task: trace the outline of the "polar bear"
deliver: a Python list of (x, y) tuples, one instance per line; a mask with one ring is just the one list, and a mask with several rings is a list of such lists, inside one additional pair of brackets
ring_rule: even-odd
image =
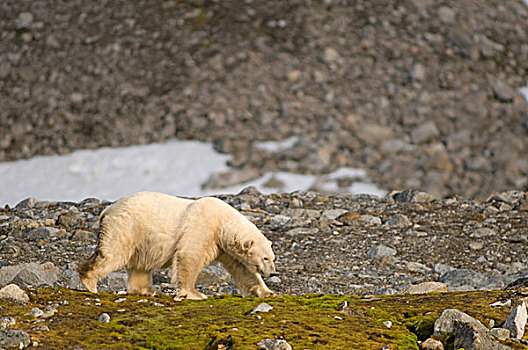
[(275, 258), (270, 241), (262, 234), (256, 226), (234, 208), (217, 198), (207, 197), (196, 200), (185, 199), (155, 192), (139, 192), (122, 198), (104, 210), (101, 215), (99, 242), (94, 252), (78, 269), (81, 281), (88, 291), (97, 293), (97, 282), (111, 272), (123, 267), (128, 271), (128, 292), (149, 295), (156, 294), (151, 278), (151, 270), (171, 268), (171, 282), (179, 288), (178, 298), (204, 299), (208, 297), (195, 289), (195, 281), (202, 268), (215, 260), (223, 264), (233, 277), (238, 287), (244, 296), (268, 297), (275, 294), (266, 285), (263, 278), (276, 273), (274, 262)]

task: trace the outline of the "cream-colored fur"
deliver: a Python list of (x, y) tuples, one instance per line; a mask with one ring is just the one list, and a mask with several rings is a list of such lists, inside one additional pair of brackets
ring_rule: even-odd
[(202, 268), (214, 260), (220, 261), (231, 274), (244, 296), (266, 297), (274, 294), (266, 285), (262, 278), (275, 273), (274, 254), (271, 248), (271, 244), (256, 226), (235, 209), (219, 199), (207, 197), (196, 200), (190, 200), (153, 192), (140, 192), (124, 197), (103, 211), (101, 215), (101, 231), (97, 248), (91, 257), (78, 268), (83, 285), (91, 292), (97, 292), (97, 282), (111, 272), (123, 267), (127, 268), (129, 276), (128, 291), (132, 293), (147, 294), (156, 294), (151, 282), (151, 270), (171, 268), (171, 282), (177, 285), (179, 298), (204, 299), (205, 295), (195, 289), (195, 280)]

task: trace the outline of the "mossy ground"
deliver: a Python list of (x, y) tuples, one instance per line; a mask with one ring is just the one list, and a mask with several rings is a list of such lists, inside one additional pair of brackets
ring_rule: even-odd
[[(296, 349), (379, 349), (388, 344), (390, 349), (418, 349), (417, 340), (423, 340), (431, 335), (432, 325), (440, 313), (447, 308), (456, 308), (475, 317), (487, 325), (492, 318), (497, 326), (503, 323), (511, 309), (506, 308), (493, 308), (488, 305), (499, 300), (520, 298), (513, 291), (452, 293), (384, 296), (373, 298), (328, 295), (284, 296), (266, 299), (244, 298), (237, 296), (220, 296), (201, 301), (174, 301), (171, 296), (147, 297), (107, 293), (93, 294), (57, 288), (46, 288), (30, 293), (31, 301), (27, 306), (22, 306), (7, 302), (1, 303), (0, 314), (15, 316), (17, 320), (16, 328), (26, 330), (41, 348), (60, 349), (71, 349), (77, 346), (88, 349), (255, 349), (257, 342), (265, 338), (284, 339)], [(66, 299), (69, 304), (57, 307), (59, 312), (53, 317), (35, 325), (33, 317), (27, 313), (33, 307), (43, 308), (47, 305), (58, 303)], [(250, 314), (251, 310), (264, 300), (274, 308), (268, 313)], [(104, 311), (112, 317), (109, 323), (98, 322), (98, 317)], [(31, 329), (38, 325), (47, 325), (50, 330), (37, 332)], [(517, 349), (528, 349), (511, 341), (507, 344)], [(393, 321), (390, 330), (382, 322), (388, 320)], [(151, 306), (152, 300), (165, 306)], [(116, 303), (117, 298), (126, 298), (124, 302)], [(137, 303), (141, 299), (148, 299), (148, 302)], [(344, 310), (342, 306), (345, 301), (349, 304)]]

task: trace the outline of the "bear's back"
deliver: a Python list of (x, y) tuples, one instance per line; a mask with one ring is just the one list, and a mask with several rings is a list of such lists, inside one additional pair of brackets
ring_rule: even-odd
[(137, 192), (122, 198), (104, 210), (100, 217), (104, 222), (111, 221), (119, 221), (126, 220), (134, 223), (135, 228), (145, 231), (165, 231), (175, 229), (187, 207), (195, 201), (193, 200), (172, 196), (156, 192)]

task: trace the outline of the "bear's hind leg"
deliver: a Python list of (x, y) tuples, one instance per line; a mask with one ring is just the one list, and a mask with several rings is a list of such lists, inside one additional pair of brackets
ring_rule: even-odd
[(128, 269), (128, 293), (133, 294), (149, 295), (152, 296), (159, 294), (157, 290), (152, 286), (152, 282), (151, 271), (146, 271)]

